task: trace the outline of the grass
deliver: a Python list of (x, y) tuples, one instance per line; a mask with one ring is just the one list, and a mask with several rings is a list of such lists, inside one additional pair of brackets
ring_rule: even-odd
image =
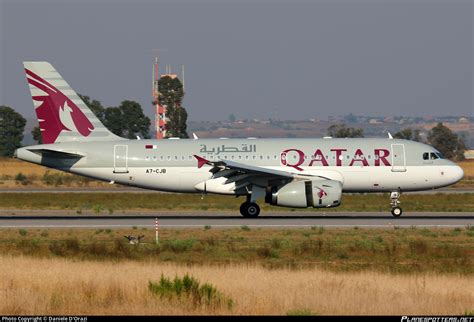
[[(0, 255), (0, 313), (6, 315), (169, 315), (177, 314), (260, 315), (276, 314), (283, 315), (329, 315), (463, 315), (472, 311), (472, 297), (474, 281), (472, 276), (424, 273), (409, 275), (402, 275), (371, 271), (357, 272), (334, 272), (316, 268), (308, 268), (297, 270), (286, 268), (268, 269), (258, 265), (240, 264), (223, 266), (213, 265), (183, 265), (172, 263), (124, 260), (118, 263), (114, 261), (79, 261), (62, 258), (40, 258), (28, 256)], [(169, 288), (174, 295), (170, 298), (156, 295), (154, 285), (160, 285), (160, 276), (166, 276), (168, 283), (175, 284), (170, 277), (178, 276), (181, 285), (186, 274), (191, 278), (209, 285), (209, 294), (221, 294), (232, 301), (232, 305), (207, 305), (205, 299), (194, 303), (181, 292), (181, 300), (175, 291), (180, 287), (173, 285)]]
[[(0, 204), (2, 209), (69, 209), (79, 214), (85, 211), (94, 214), (111, 214), (110, 208), (112, 212), (144, 210), (157, 211), (175, 211), (200, 209), (204, 204), (207, 211), (230, 211), (237, 212), (244, 198), (233, 198), (228, 196), (214, 195), (207, 195), (203, 201), (200, 195), (190, 194), (131, 193), (115, 193), (111, 194), (93, 193), (50, 193), (46, 192), (29, 194), (23, 193), (0, 193)], [(456, 212), (461, 211), (474, 212), (474, 194), (437, 194), (415, 195), (403, 195), (401, 199), (403, 208), (406, 212), (415, 211), (439, 211)], [(336, 208), (315, 209), (311, 208), (298, 209), (298, 211), (306, 211), (316, 213), (338, 211), (389, 211), (389, 194), (347, 194), (342, 197), (342, 205)], [(261, 203), (262, 211), (289, 211), (290, 208), (276, 207)]]
[(207, 283), (202, 284), (195, 278), (186, 273), (182, 278), (175, 276), (174, 280), (161, 275), (159, 282), (155, 282), (149, 281), (148, 286), (149, 291), (153, 294), (160, 297), (161, 299), (165, 298), (170, 301), (177, 300), (182, 304), (189, 305), (196, 307), (202, 306), (211, 307), (220, 307), (224, 305), (231, 309), (233, 303), (232, 299), (227, 299), (216, 287), (211, 284)]
[[(156, 246), (152, 221), (149, 229), (138, 232), (132, 228), (115, 230), (72, 230), (50, 229), (46, 235), (42, 229), (29, 229), (21, 233), (14, 229), (3, 229), (0, 238), (0, 254), (9, 255), (33, 256), (39, 258), (60, 258), (84, 261), (88, 260), (113, 261), (130, 260), (144, 262), (171, 262), (186, 265), (205, 265), (257, 264), (270, 268), (286, 268), (299, 269), (316, 267), (337, 272), (351, 271), (356, 272), (367, 270), (401, 274), (420, 273), (441, 273), (474, 275), (474, 240), (471, 227), (456, 229), (439, 228), (435, 229), (413, 229), (409, 228), (387, 229), (326, 229), (322, 235), (318, 229), (279, 230), (275, 229), (261, 229), (243, 230), (238, 228), (225, 230), (213, 229), (209, 230), (197, 229), (160, 229), (160, 242)], [(145, 235), (140, 245), (130, 245), (123, 235)]]

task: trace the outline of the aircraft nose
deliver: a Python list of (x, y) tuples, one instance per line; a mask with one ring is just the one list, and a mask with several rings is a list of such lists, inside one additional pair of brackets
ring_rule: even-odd
[(464, 174), (464, 172), (462, 168), (460, 166), (456, 165), (451, 168), (453, 169), (450, 169), (450, 177), (453, 181), (453, 183), (455, 183), (459, 181), (463, 178)]

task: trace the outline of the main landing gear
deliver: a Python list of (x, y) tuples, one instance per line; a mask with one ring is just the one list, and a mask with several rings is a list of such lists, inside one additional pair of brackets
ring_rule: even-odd
[(395, 217), (400, 217), (402, 213), (402, 208), (398, 206), (400, 203), (399, 198), (400, 200), (401, 193), (398, 191), (393, 191), (390, 196), (391, 202), (390, 201), (391, 207), (391, 214)]
[(247, 201), (242, 204), (240, 208), (240, 212), (243, 217), (250, 218), (257, 218), (260, 213), (260, 208), (256, 202), (258, 198), (263, 198), (265, 195), (266, 190), (262, 187), (254, 185), (252, 188), (251, 194), (247, 195)]
[(247, 201), (247, 202), (242, 203), (242, 204), (240, 207), (240, 213), (241, 213), (243, 217), (250, 218), (257, 218), (260, 213), (260, 208), (257, 203)]

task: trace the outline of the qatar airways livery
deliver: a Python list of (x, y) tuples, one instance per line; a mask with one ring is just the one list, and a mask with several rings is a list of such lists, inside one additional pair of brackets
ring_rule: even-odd
[(243, 217), (257, 217), (261, 211), (257, 203), (260, 199), (274, 206), (306, 208), (310, 207), (319, 208), (340, 206), (343, 192), (390, 192), (391, 213), (398, 218), (402, 213), (399, 200), (401, 192), (427, 190), (455, 184), (463, 177), (463, 169), (443, 157), (439, 151), (424, 143), (388, 138), (259, 139), (255, 138), (239, 139), (203, 139), (129, 140), (114, 135), (103, 125), (56, 70), (48, 62), (24, 62), (25, 71), (39, 123), (44, 144), (19, 148), (14, 155), (19, 159), (60, 170), (115, 183), (162, 191), (186, 193), (208, 193), (245, 196), (247, 200), (239, 207)]

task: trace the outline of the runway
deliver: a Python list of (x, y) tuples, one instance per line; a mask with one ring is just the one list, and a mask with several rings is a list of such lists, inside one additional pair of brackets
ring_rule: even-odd
[(57, 215), (53, 216), (42, 215), (34, 216), (0, 216), (0, 229), (15, 228), (82, 228), (86, 229), (105, 228), (128, 228), (137, 227), (154, 229), (155, 218), (159, 218), (159, 228), (203, 228), (208, 225), (214, 228), (238, 228), (244, 226), (251, 228), (301, 228), (317, 226), (332, 227), (390, 228), (397, 227), (462, 227), (474, 225), (474, 215), (467, 213), (410, 213), (399, 218), (395, 218), (385, 212), (364, 213), (360, 212), (333, 213), (322, 215), (312, 215), (305, 212), (272, 212), (255, 219), (244, 218), (238, 215), (203, 213), (182, 213), (178, 214), (164, 213), (152, 215), (91, 216), (61, 216)]

